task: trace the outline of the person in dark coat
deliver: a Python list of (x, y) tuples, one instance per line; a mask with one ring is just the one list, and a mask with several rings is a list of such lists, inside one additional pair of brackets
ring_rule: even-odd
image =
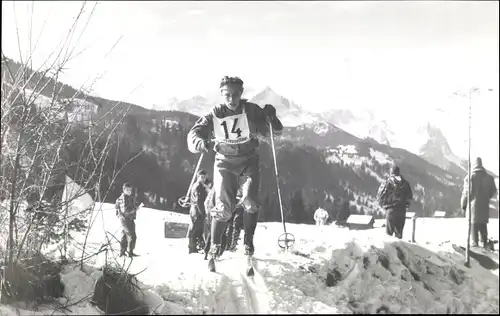
[[(488, 236), (487, 225), (489, 221), (489, 209), (490, 199), (494, 197), (497, 193), (497, 189), (493, 177), (487, 173), (482, 164), (482, 159), (478, 156), (471, 171), (471, 186), (470, 190), (471, 204), (471, 229), (473, 242), (473, 246), (478, 247), (478, 236), (480, 233), (482, 245), (484, 248), (488, 248)], [(465, 213), (468, 206), (468, 174), (464, 180), (464, 185), (461, 200), (462, 209)]]
[(135, 247), (137, 238), (135, 222), (137, 209), (143, 205), (137, 205), (135, 199), (132, 195), (132, 186), (128, 183), (123, 184), (123, 192), (120, 196), (115, 203), (116, 214), (120, 221), (122, 228), (122, 237), (120, 243), (121, 250), (120, 251), (120, 256), (124, 256), (128, 247), (128, 253), (129, 257), (137, 256), (134, 252)]
[(395, 166), (391, 169), (391, 174), (388, 179), (383, 182), (379, 188), (377, 196), (379, 204), (386, 212), (386, 232), (390, 237), (394, 234), (396, 238), (402, 239), (403, 231), (406, 219), (406, 211), (410, 204), (413, 197), (411, 188), (409, 184), (400, 173), (399, 167)]
[(206, 214), (205, 207), (204, 203), (207, 196), (207, 189), (206, 187), (208, 183), (206, 170), (200, 170), (197, 174), (197, 182), (193, 186), (190, 193), (191, 206), (190, 207), (190, 214), (191, 222), (188, 229), (188, 235), (189, 243), (188, 241), (189, 254), (198, 252), (198, 248), (197, 245), (200, 244), (203, 238), (203, 226)]

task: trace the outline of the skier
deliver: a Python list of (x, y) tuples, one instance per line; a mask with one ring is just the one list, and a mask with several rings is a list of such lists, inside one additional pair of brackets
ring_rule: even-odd
[[(276, 109), (267, 103), (263, 110), (257, 105), (241, 98), (243, 91), (243, 82), (239, 77), (226, 77), (220, 81), (220, 91), (225, 103), (214, 106), (211, 112), (199, 118), (188, 134), (187, 138), (189, 150), (194, 153), (207, 152), (212, 148), (216, 152), (214, 167), (214, 185), (216, 203), (215, 207), (210, 211), (212, 216), (211, 225), (212, 244), (210, 250), (209, 271), (215, 271), (215, 260), (219, 252), (226, 223), (231, 217), (236, 205), (236, 196), (238, 189), (242, 187), (244, 212), (245, 246), (245, 253), (249, 264), (254, 253), (253, 236), (257, 222), (258, 212), (260, 208), (258, 196), (260, 178), (259, 157), (258, 151), (259, 143), (257, 136), (267, 136), (269, 132), (268, 122), (276, 132), (282, 131), (283, 127), (276, 115)], [(214, 144), (210, 139), (213, 133)]]
[(406, 211), (410, 204), (413, 197), (411, 188), (408, 182), (400, 174), (400, 170), (398, 166), (394, 166), (391, 170), (391, 174), (389, 178), (381, 184), (378, 190), (377, 198), (380, 206), (386, 210), (386, 233), (390, 236), (394, 235), (401, 240), (406, 219)]
[(135, 247), (137, 238), (135, 226), (136, 213), (138, 209), (142, 204), (136, 207), (135, 199), (131, 196), (132, 192), (132, 186), (128, 183), (124, 183), (122, 188), (123, 192), (120, 196), (115, 203), (116, 215), (120, 220), (122, 228), (122, 236), (120, 244), (121, 248), (120, 257), (124, 256), (127, 250), (128, 245), (128, 253), (129, 257), (134, 257), (138, 255), (133, 252)]
[(326, 224), (326, 220), (327, 221), (329, 216), (327, 211), (320, 207), (320, 208), (317, 209), (314, 214), (314, 219), (316, 223), (317, 226), (322, 226)]
[(206, 186), (208, 181), (207, 174), (205, 170), (199, 170), (197, 174), (197, 182), (193, 186), (190, 193), (191, 206), (190, 207), (190, 214), (191, 222), (188, 229), (188, 242), (189, 254), (198, 252), (198, 248), (197, 246), (203, 238), (203, 225), (205, 217), (205, 209), (204, 204), (207, 194)]
[[(497, 193), (497, 189), (493, 177), (488, 174), (482, 165), (482, 160), (479, 156), (476, 160), (471, 173), (471, 186), (470, 190), (471, 200), (471, 216), (473, 247), (478, 247), (478, 234), (480, 234), (483, 248), (489, 249), (488, 237), (487, 224), (489, 220), (489, 215), (490, 199), (494, 197)], [(468, 202), (468, 174), (464, 180), (464, 184), (461, 202), (462, 210), (466, 213)]]

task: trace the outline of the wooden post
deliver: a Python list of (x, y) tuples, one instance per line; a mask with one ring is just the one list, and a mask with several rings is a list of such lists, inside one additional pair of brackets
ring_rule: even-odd
[(472, 91), (469, 91), (469, 120), (468, 143), (468, 188), (467, 199), (468, 227), (468, 231), (466, 249), (466, 259), (465, 266), (470, 268), (470, 246), (471, 224), (471, 202), (470, 197), (471, 185), (470, 180), (471, 182), (471, 119), (472, 97)]
[(411, 242), (414, 243), (415, 243), (415, 239), (416, 227), (416, 218), (417, 220), (416, 216), (412, 218), (413, 229), (412, 232), (412, 237)]
[(416, 224), (416, 213), (414, 212), (406, 212), (406, 219), (411, 219), (412, 221), (412, 233), (411, 242), (414, 243), (415, 243)]
[(470, 182), (471, 163), (470, 159), (471, 139), (470, 131), (471, 133), (472, 110), (472, 91), (469, 91), (469, 152), (468, 163), (467, 170), (468, 168), (467, 183), (467, 222), (468, 226), (467, 233), (467, 247), (465, 250), (465, 266), (470, 268), (470, 242), (471, 222), (472, 218), (471, 214), (470, 191), (470, 187), (471, 183)]

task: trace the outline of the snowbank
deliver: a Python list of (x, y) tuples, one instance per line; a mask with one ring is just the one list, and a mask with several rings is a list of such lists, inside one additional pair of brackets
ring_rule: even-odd
[[(411, 221), (407, 221), (402, 241), (386, 236), (379, 220), (375, 229), (360, 231), (350, 230), (332, 225), (319, 228), (312, 225), (287, 224), (287, 231), (295, 235), (296, 243), (289, 253), (278, 250), (277, 239), (282, 233), (282, 223), (258, 223), (255, 237), (255, 278), (249, 278), (244, 275), (244, 258), (241, 239), (237, 252), (226, 252), (217, 264), (217, 273), (209, 273), (202, 254), (188, 254), (187, 239), (164, 239), (164, 219), (187, 222), (187, 215), (142, 208), (137, 217), (137, 252), (141, 255), (133, 260), (117, 257), (118, 243), (111, 234), (119, 238), (119, 225), (112, 205), (104, 203), (102, 208), (95, 211), (95, 221), (88, 238), (87, 256), (99, 248), (108, 238), (113, 241), (111, 249), (94, 257), (91, 263), (96, 267), (86, 266), (82, 272), (75, 266), (66, 267), (62, 276), (70, 302), (76, 304), (70, 307), (72, 314), (95, 314), (99, 311), (83, 299), (93, 294), (93, 287), (101, 272), (95, 269), (112, 260), (127, 266), (131, 274), (136, 274), (144, 293), (143, 302), (158, 314), (240, 314), (313, 313), (317, 314), (390, 312), (397, 313), (499, 313), (498, 277), (472, 257), (471, 268), (465, 268), (463, 254), (456, 248), (465, 244), (466, 219), (447, 219), (423, 218), (417, 220), (416, 245), (407, 242), (411, 237)], [(76, 236), (70, 249), (77, 259), (81, 256), (83, 236)], [(498, 240), (498, 221), (491, 221), (488, 228), (492, 237)], [(13, 315), (13, 307), (1, 306), (0, 314)], [(498, 252), (488, 255), (498, 266)], [(21, 314), (41, 315), (24, 309)]]

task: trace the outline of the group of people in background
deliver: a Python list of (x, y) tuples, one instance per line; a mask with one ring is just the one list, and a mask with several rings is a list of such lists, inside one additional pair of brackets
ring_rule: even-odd
[[(468, 198), (470, 193), (470, 207), (472, 247), (479, 247), (479, 235), (481, 240), (481, 246), (486, 249), (491, 249), (492, 247), (488, 238), (488, 234), (487, 225), (489, 221), (490, 213), (490, 201), (497, 193), (497, 189), (493, 177), (487, 173), (483, 166), (481, 157), (477, 157), (472, 165), (470, 177), (470, 189), (469, 186), (469, 175), (465, 176), (461, 200), (462, 215), (466, 215), (469, 204)], [(391, 170), (389, 178), (382, 183), (378, 190), (377, 197), (379, 204), (386, 212), (386, 229), (387, 235), (394, 235), (401, 240), (406, 219), (406, 212), (413, 198), (411, 187), (400, 173), (399, 167), (395, 166)]]
[[(261, 208), (258, 195), (260, 183), (259, 152), (259, 137), (269, 137), (272, 132), (279, 135), (283, 129), (283, 125), (277, 117), (275, 108), (267, 103), (263, 108), (242, 98), (243, 82), (239, 77), (225, 77), (221, 81), (219, 87), (224, 102), (216, 106), (206, 115), (200, 117), (187, 135), (188, 149), (194, 153), (203, 153), (211, 150), (215, 151), (213, 182), (209, 181), (207, 173), (203, 170), (198, 172), (196, 182), (188, 194), (191, 202), (190, 214), (191, 220), (188, 233), (188, 246), (190, 255), (203, 249), (210, 256), (209, 269), (215, 272), (215, 260), (225, 250), (235, 250), (242, 228), (245, 233), (244, 242), (246, 255), (250, 257), (254, 252), (253, 237), (257, 223), (258, 213)], [(378, 204), (386, 211), (386, 234), (402, 239), (407, 210), (413, 198), (411, 186), (401, 174), (398, 166), (394, 166), (390, 171), (390, 175), (380, 186), (377, 193)], [(474, 246), (478, 244), (478, 234), (480, 234), (483, 244), (487, 244), (487, 226), (489, 215), (489, 201), (497, 192), (492, 176), (488, 175), (482, 166), (481, 158), (477, 158), (471, 176), (471, 204)], [(134, 249), (137, 238), (134, 221), (138, 207), (130, 195), (132, 188), (126, 183), (123, 187), (123, 193), (116, 202), (117, 214), (122, 224), (121, 255), (135, 256)], [(318, 226), (324, 225), (329, 217), (327, 210), (319, 208), (313, 216)], [(337, 224), (344, 226), (349, 215), (349, 203), (346, 210), (338, 213)], [(462, 209), (466, 211), (468, 182), (466, 177), (462, 199)]]
[[(392, 166), (389, 177), (381, 183), (377, 193), (377, 200), (379, 205), (385, 212), (386, 221), (385, 226), (387, 235), (402, 239), (406, 220), (406, 213), (413, 199), (413, 194), (409, 182), (401, 175), (399, 166)], [(497, 193), (497, 189), (493, 177), (487, 173), (482, 164), (482, 160), (479, 156), (475, 160), (472, 166), (471, 173), (470, 200), (471, 198), (471, 227), (472, 247), (479, 247), (479, 238), (483, 248), (490, 249), (487, 226), (490, 215), (490, 201)], [(461, 199), (461, 208), (465, 216), (468, 206), (469, 187), (468, 182), (469, 176), (467, 175), (464, 180), (464, 184)], [(320, 207), (314, 212), (314, 219), (317, 226), (321, 226), (327, 223), (329, 216), (328, 212), (324, 209)], [(343, 216), (342, 220), (337, 219), (337, 225), (339, 226), (345, 223), (350, 214), (339, 212), (338, 217)]]

